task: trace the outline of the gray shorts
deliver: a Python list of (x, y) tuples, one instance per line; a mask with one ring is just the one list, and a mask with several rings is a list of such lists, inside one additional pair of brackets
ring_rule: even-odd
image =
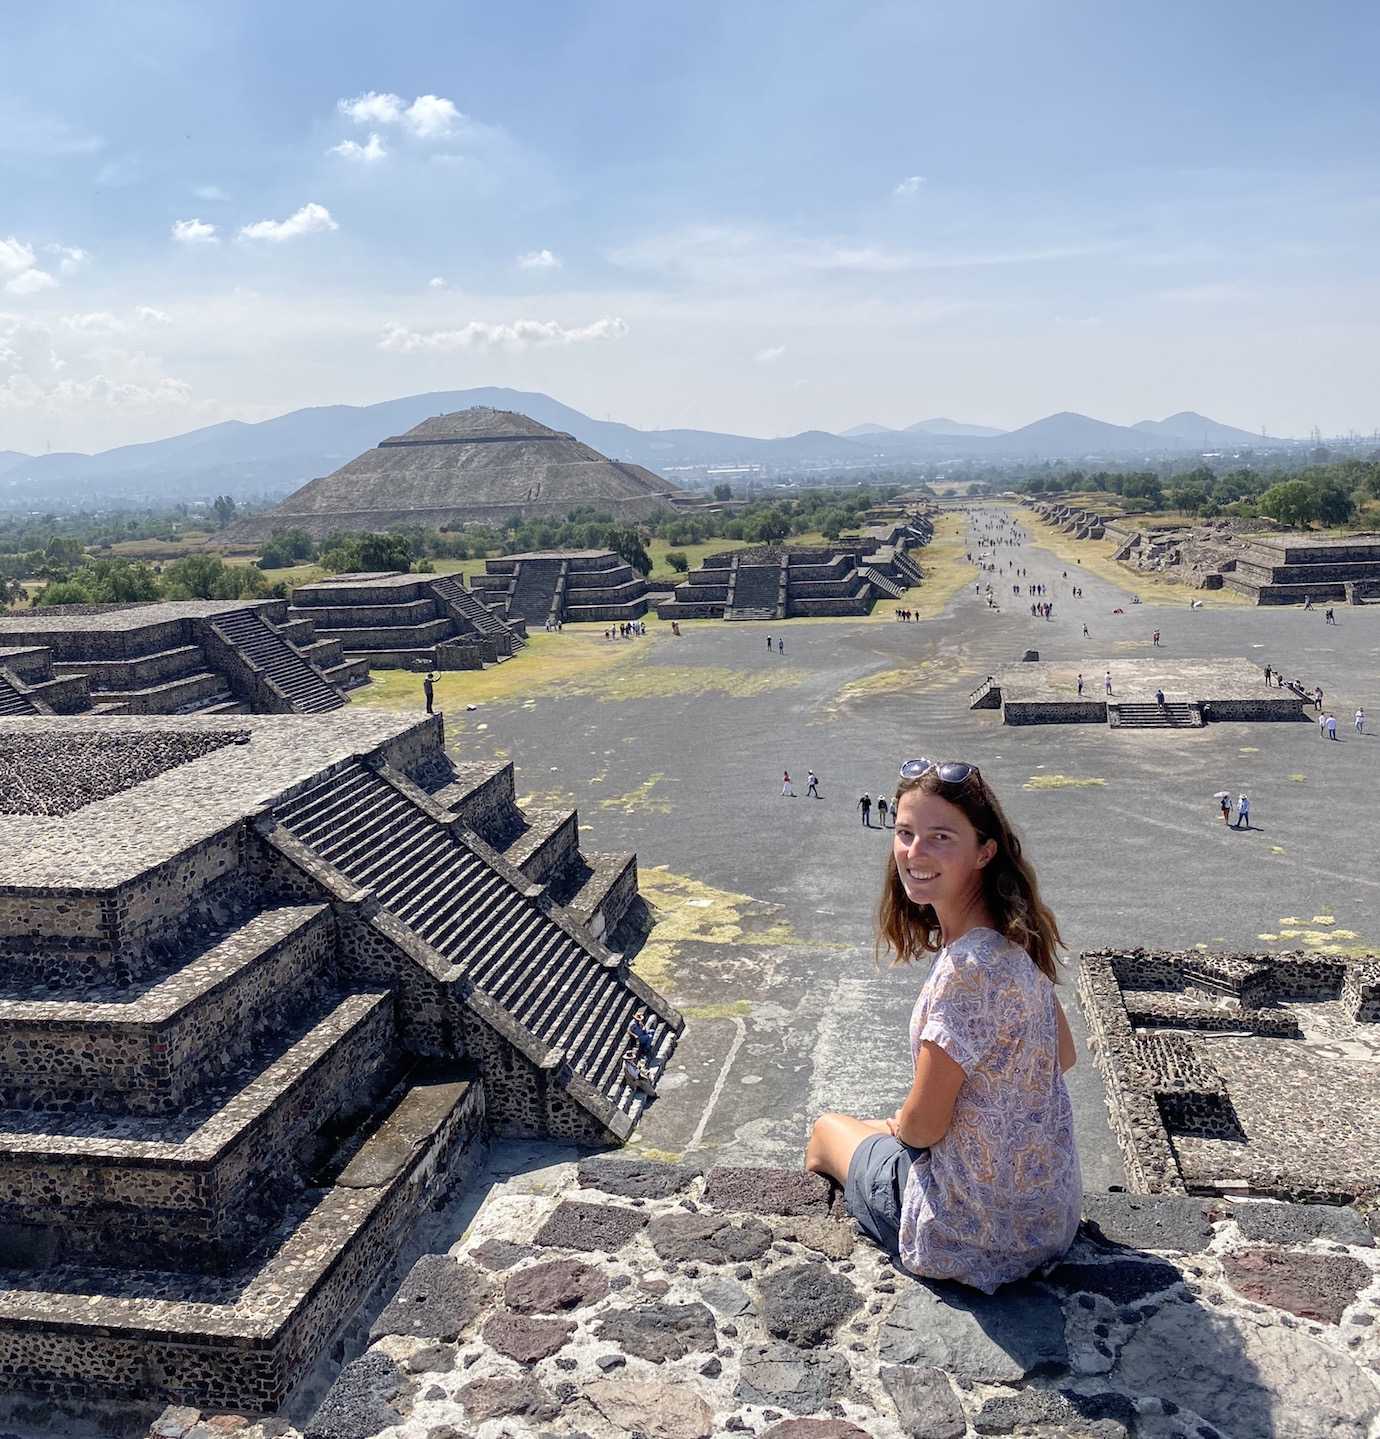
[(927, 1151), (905, 1145), (892, 1135), (869, 1135), (857, 1147), (850, 1162), (844, 1188), (844, 1204), (861, 1229), (890, 1256), (899, 1252), (899, 1228), (902, 1198), (914, 1159)]

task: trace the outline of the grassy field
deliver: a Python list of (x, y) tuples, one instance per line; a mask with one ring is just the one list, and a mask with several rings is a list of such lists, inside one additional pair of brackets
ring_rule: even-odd
[[(678, 581), (684, 578), (668, 565), (665, 558), (669, 551), (678, 550), (686, 555), (690, 569), (698, 567), (707, 556), (746, 548), (757, 542), (719, 538), (691, 545), (672, 545), (661, 539), (654, 539), (646, 546), (653, 563), (649, 578), (655, 581)], [(804, 546), (825, 545), (829, 543), (820, 532), (810, 532), (788, 538), (784, 543), (789, 546)]]
[(910, 552), (911, 557), (921, 568), (925, 580), (920, 587), (907, 590), (899, 600), (887, 599), (876, 603), (870, 618), (892, 620), (898, 608), (909, 609), (922, 620), (939, 616), (958, 592), (972, 581), (973, 568), (966, 559), (965, 515), (949, 511), (937, 517), (931, 542), (927, 546)]
[(1200, 589), (1160, 573), (1141, 572), (1117, 563), (1112, 557), (1119, 545), (1113, 540), (1077, 540), (1042, 520), (1033, 510), (1025, 509), (1021, 512), (1022, 522), (1037, 541), (1062, 559), (1078, 564), (1086, 570), (1123, 588), (1129, 588), (1143, 599), (1179, 603), (1190, 597), (1201, 600), (1205, 606), (1238, 606), (1252, 604), (1248, 597), (1230, 589), (1212, 590)]

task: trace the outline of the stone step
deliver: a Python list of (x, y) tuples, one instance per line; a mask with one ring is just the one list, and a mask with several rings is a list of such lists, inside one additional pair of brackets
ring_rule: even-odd
[(0, 1282), (0, 1344), (8, 1390), (45, 1396), (172, 1402), (249, 1414), (272, 1413), (406, 1247), (414, 1222), (445, 1196), (483, 1122), (483, 1087), (459, 1071), (418, 1070), (408, 1077), (376, 1120), (348, 1138), (316, 1188), (303, 1192), (274, 1232), (222, 1277), (56, 1264), (32, 1272), (10, 1272)]
[(148, 687), (206, 670), (208, 666), (200, 645), (185, 645), (124, 659), (67, 661), (54, 661), (53, 668), (56, 673), (65, 675), (86, 674), (91, 689), (116, 693)]
[(194, 954), (182, 968), (160, 978), (129, 984), (59, 990), (36, 986), (12, 989), (0, 997), (0, 1109), (71, 1109), (79, 1106), (152, 1115), (186, 1107), (203, 1087), (240, 1061), (264, 1035), (281, 1030), (287, 1016), (320, 1000), (333, 951), (333, 924), (325, 904), (289, 904), (259, 911)]
[(192, 1269), (221, 1265), (281, 1209), (282, 1197), (297, 1185), (300, 1164), (311, 1155), (314, 1137), (336, 1113), (371, 1104), (394, 1054), (394, 998), (391, 992), (364, 992), (332, 999), (285, 1043), (266, 1055), (255, 1055), (196, 1106), (174, 1115), (116, 1117), (80, 1110), (56, 1117), (8, 1110), (0, 1115), (0, 1221), (46, 1232), (66, 1255), (92, 1258), (118, 1251), (123, 1260)]
[(199, 671), (139, 689), (103, 690), (94, 687), (90, 693), (93, 704), (118, 704), (126, 706), (125, 712), (135, 714), (172, 714), (195, 712), (209, 703), (219, 703), (227, 693), (226, 681), (220, 672), (204, 669)]
[(339, 640), (347, 654), (363, 652), (408, 650), (429, 647), (452, 637), (456, 626), (447, 618), (430, 620), (410, 625), (371, 627), (364, 626), (318, 627), (316, 634), (319, 639)]
[(264, 618), (252, 610), (246, 609), (216, 616), (208, 621), (211, 628), (233, 649), (257, 668), (260, 677), (272, 685), (297, 712), (318, 713), (340, 708), (347, 701)]
[(367, 659), (343, 659), (338, 663), (323, 667), (322, 672), (327, 681), (336, 688), (341, 690), (353, 688), (368, 683), (370, 678), (370, 667)]
[(34, 715), (40, 712), (25, 694), (0, 675), (0, 715)]
[(578, 852), (578, 818), (576, 809), (534, 808), (527, 810), (528, 825), (503, 850), (504, 858), (535, 882), (540, 883), (572, 855)]
[(1137, 703), (1109, 703), (1107, 707), (1109, 726), (1115, 728), (1201, 728), (1204, 724), (1202, 709), (1198, 703), (1168, 702), (1164, 705)]

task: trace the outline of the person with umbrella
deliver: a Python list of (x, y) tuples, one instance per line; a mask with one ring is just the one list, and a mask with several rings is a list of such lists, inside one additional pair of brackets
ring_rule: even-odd
[(1224, 825), (1230, 825), (1231, 803), (1231, 797), (1229, 792), (1217, 792), (1214, 797), (1219, 803)]

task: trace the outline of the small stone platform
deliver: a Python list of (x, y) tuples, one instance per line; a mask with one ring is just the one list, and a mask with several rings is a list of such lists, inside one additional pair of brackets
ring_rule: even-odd
[[(1292, 691), (1264, 683), (1263, 667), (1243, 658), (1167, 659), (1090, 659), (1082, 663), (1083, 695), (1077, 693), (1079, 662), (1033, 662), (1009, 666), (972, 694), (971, 708), (1002, 708), (1004, 724), (1115, 723), (1122, 707), (1133, 707), (1136, 713), (1154, 707), (1156, 689), (1163, 689), (1171, 718), (1181, 711), (1197, 711), (1197, 719), (1171, 727), (1195, 727), (1203, 723), (1230, 721), (1294, 721), (1307, 718), (1304, 700)], [(1105, 676), (1109, 669), (1112, 677), (1112, 695), (1104, 693)]]
[(1380, 1410), (1379, 1260), (1369, 1225), (1355, 1209), (1172, 1196), (1090, 1194), (1073, 1249), (1045, 1274), (986, 1296), (958, 1284), (921, 1281), (894, 1267), (841, 1216), (836, 1192), (820, 1177), (772, 1169), (709, 1168), (589, 1158), (510, 1179), (495, 1189), (453, 1248), (420, 1260), (373, 1324), (367, 1352), (348, 1363), (316, 1411), (284, 1423), (171, 1408), (150, 1432), (159, 1439), (376, 1439), (728, 1439), (962, 1439), (973, 1434), (1034, 1439), (1369, 1439)]
[(1154, 1192), (1215, 1192), (1343, 1202), (1380, 1192), (1380, 1135), (1374, 1119), (1380, 1100), (1380, 959), (1319, 953), (1245, 954), (1127, 950), (1083, 954), (1078, 985), (1093, 1052), (1105, 1079), (1109, 1116), (1132, 1184)]

